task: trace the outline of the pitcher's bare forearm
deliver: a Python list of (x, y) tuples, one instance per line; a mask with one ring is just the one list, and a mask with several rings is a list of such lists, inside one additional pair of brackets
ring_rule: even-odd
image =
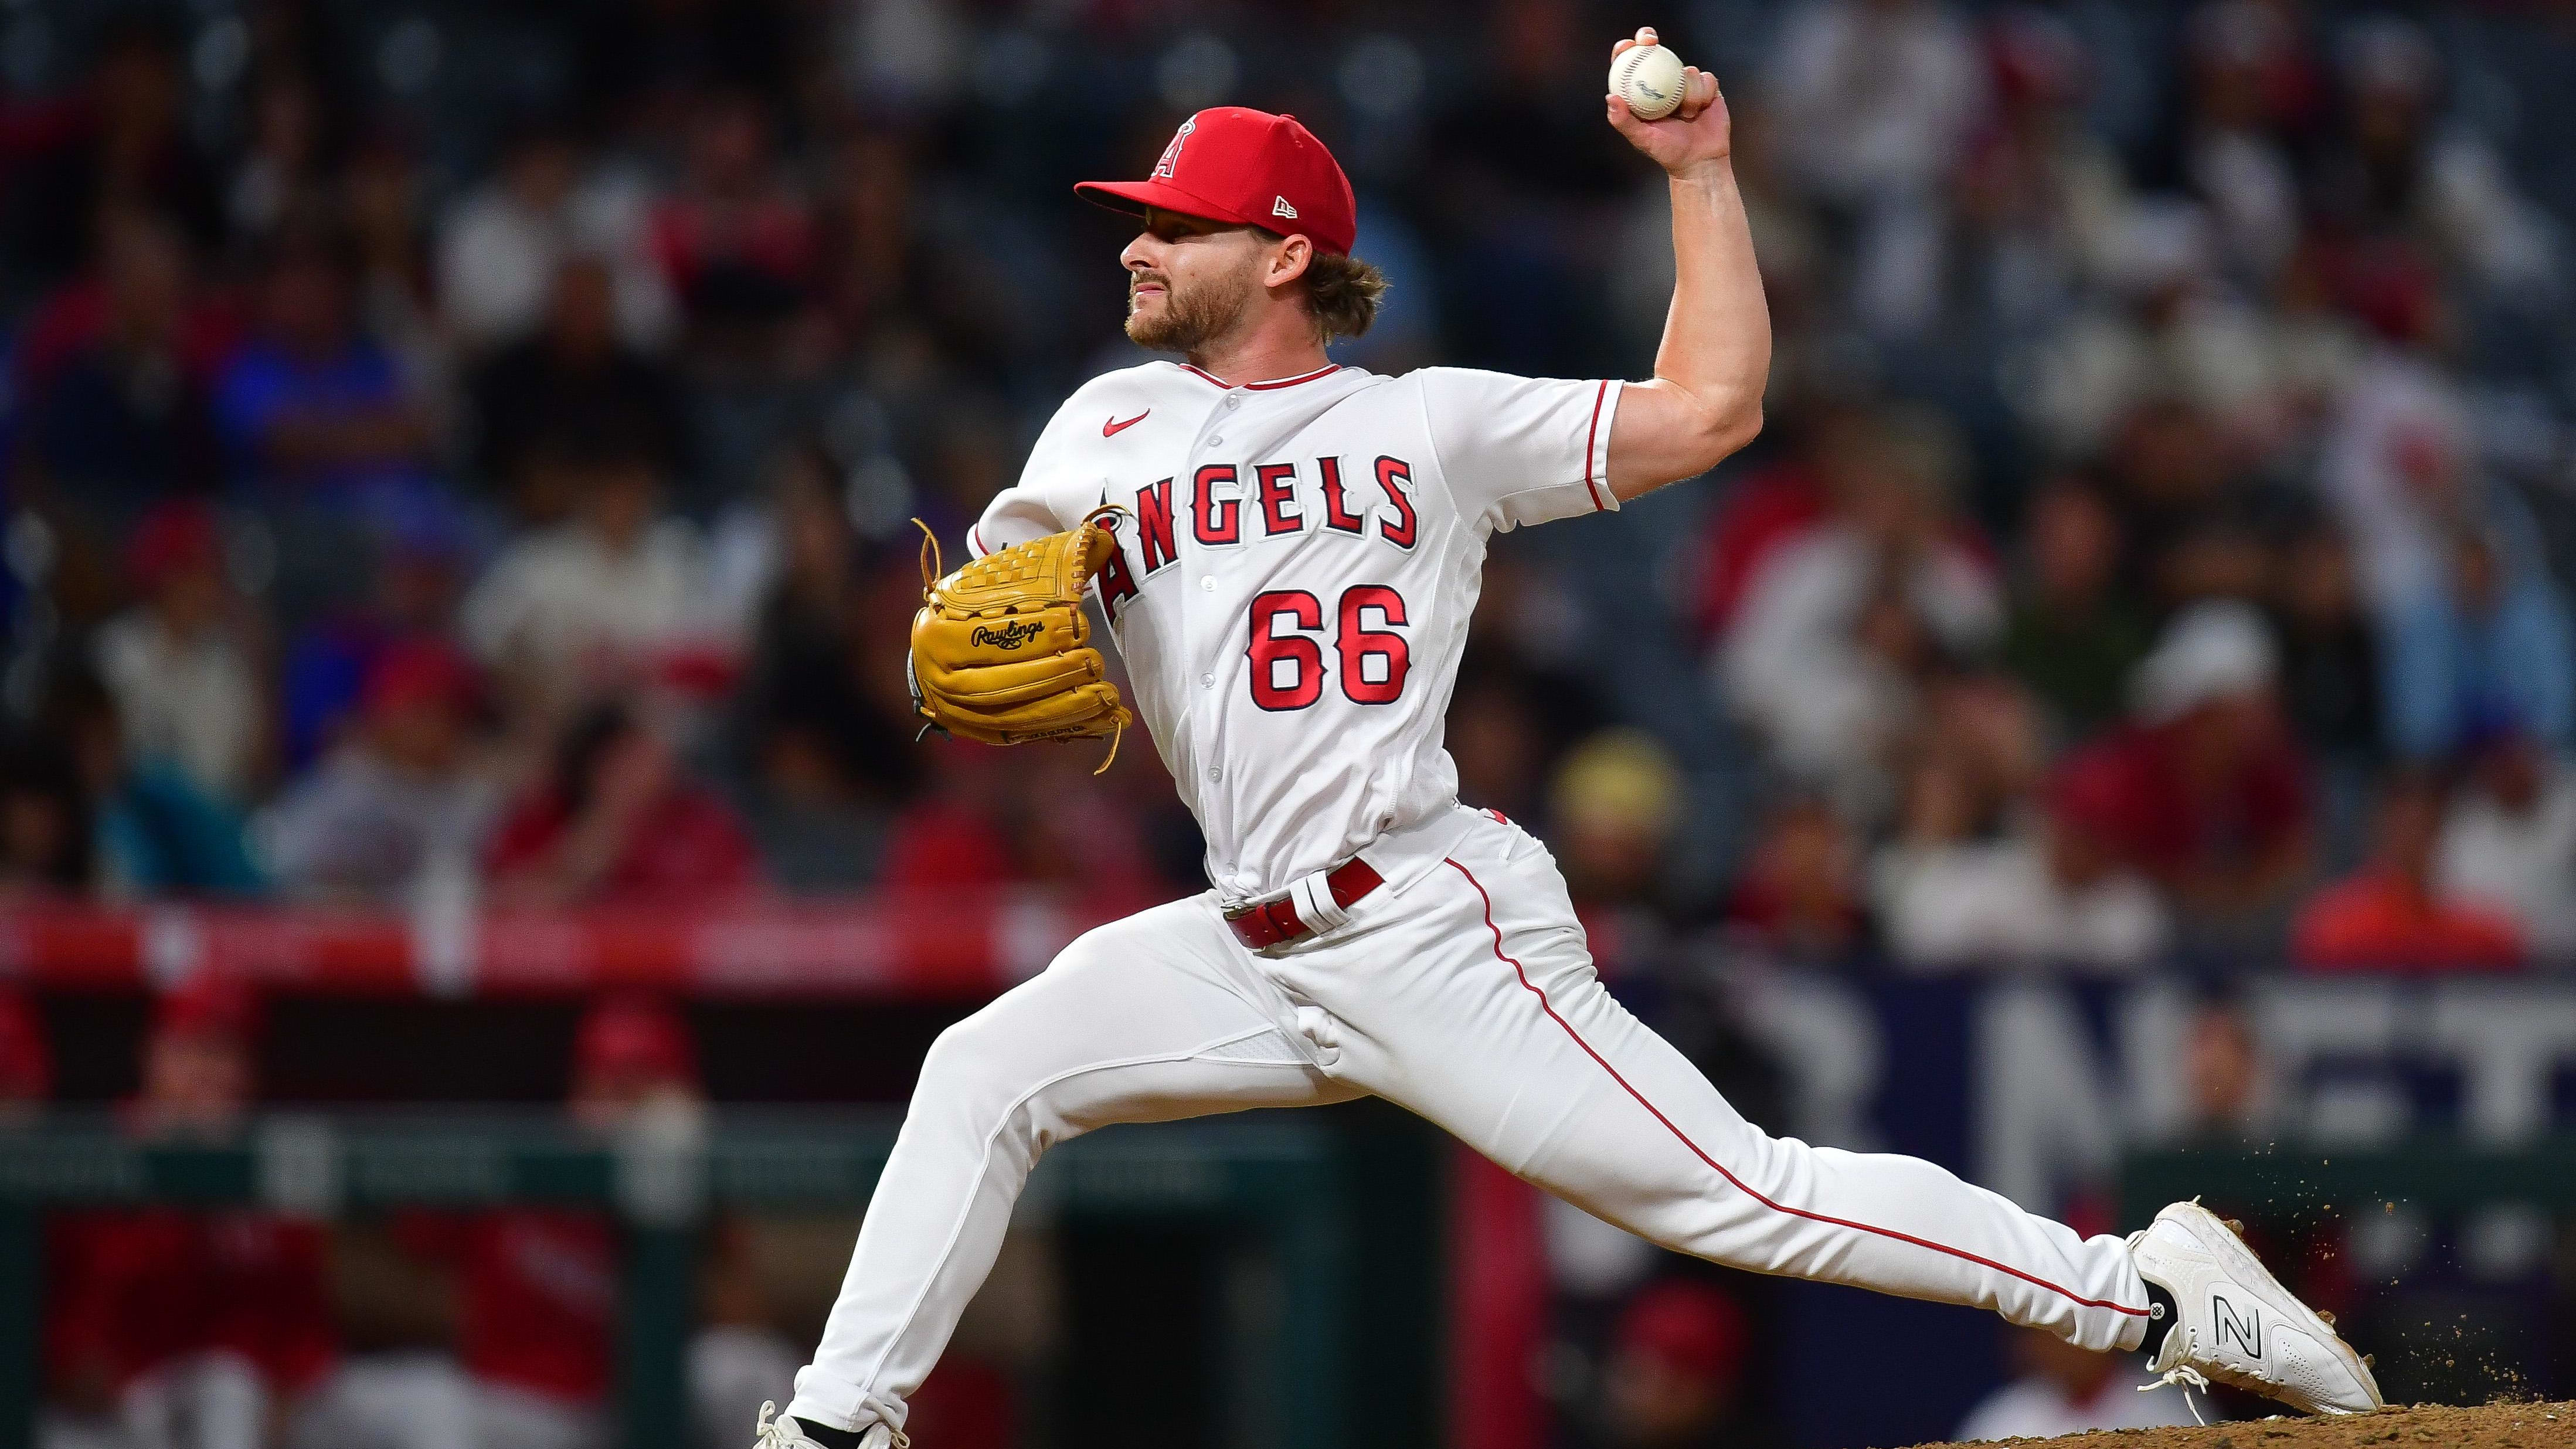
[[(1639, 120), (1616, 95), (1606, 101), (1609, 122), (1669, 174), (1676, 284), (1652, 380), (1626, 386), (1610, 439), (1609, 474), (1612, 489), (1622, 501), (1707, 470), (1759, 434), (1770, 355), (1770, 324), (1745, 208), (1731, 164), (1731, 121), (1713, 76), (1687, 68), (1684, 99), (1670, 116), (1653, 122)], [(1655, 42), (1651, 29), (1614, 49)]]

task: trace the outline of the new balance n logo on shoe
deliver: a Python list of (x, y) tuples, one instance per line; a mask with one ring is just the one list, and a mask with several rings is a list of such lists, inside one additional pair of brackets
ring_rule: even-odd
[(2225, 1297), (2213, 1294), (2214, 1339), (2213, 1348), (2224, 1352), (2232, 1335), (2237, 1340), (2242, 1353), (2248, 1358), (2258, 1360), (2263, 1357), (2259, 1327), (2259, 1309), (2249, 1309), (2241, 1319)]

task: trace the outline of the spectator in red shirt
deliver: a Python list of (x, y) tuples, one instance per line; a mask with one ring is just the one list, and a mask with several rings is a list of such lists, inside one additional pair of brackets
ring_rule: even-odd
[(620, 1246), (612, 1222), (599, 1213), (562, 1209), (510, 1208), (465, 1218), (424, 1213), (406, 1216), (397, 1227), (396, 1238), (415, 1257), (441, 1266), (456, 1298), (456, 1355), (470, 1382), (470, 1415), (479, 1449), (600, 1449), (607, 1441)]
[(1003, 765), (988, 747), (953, 741), (915, 751), (928, 770), (928, 784), (891, 823), (879, 883), (898, 891), (970, 891), (1005, 884), (1056, 887), (1098, 901), (1148, 902), (1169, 896), (1173, 881), (1155, 870), (1135, 804), (1090, 774), (1095, 763), (1075, 751), (1047, 751)]
[(1858, 851), (1853, 832), (1829, 801), (1811, 793), (1785, 800), (1771, 812), (1724, 909), (1728, 927), (1753, 942), (1783, 954), (1812, 959), (1835, 959), (1861, 945), (1865, 918)]
[[(112, 1417), (141, 1449), (226, 1449), (257, 1444), (328, 1373), (338, 1353), (327, 1288), (326, 1241), (322, 1225), (271, 1213), (193, 1212), (158, 1206), (71, 1214), (57, 1221), (52, 1235), (46, 1352), (50, 1393), (61, 1408)], [(147, 1136), (231, 1136), (239, 1131), (252, 1101), (257, 1003), (237, 981), (202, 977), (164, 998), (144, 1051), (142, 1087), (124, 1113), (129, 1129)]]
[(1705, 643), (1724, 637), (1762, 565), (1779, 545), (1802, 534), (1825, 518), (1835, 482), (1861, 465), (1848, 441), (1860, 416), (1850, 407), (1820, 406), (1799, 411), (1794, 450), (1735, 484), (1713, 510), (1698, 545), (1694, 618)]
[(2067, 785), (2098, 805), (2091, 814), (2119, 857), (2162, 886), (2181, 908), (2187, 924), (2227, 934), (2277, 924), (2291, 894), (2307, 873), (2311, 847), (2311, 808), (2305, 764), (2283, 723), (2275, 696), (2276, 652), (2261, 615), (2240, 602), (2210, 600), (2178, 614), (2132, 680), (2133, 721), (2079, 750), (2065, 768)]
[(40, 1019), (26, 1000), (14, 991), (0, 991), (0, 1123), (20, 1123), (42, 1114), (52, 1089), (52, 1058)]
[[(479, 1449), (587, 1449), (606, 1444), (620, 1256), (616, 1227), (604, 1214), (583, 1210), (512, 1208), (469, 1216), (421, 1213), (406, 1216), (397, 1237), (414, 1256), (441, 1265), (454, 1286), (457, 1357), (473, 1385), (473, 1412)], [(583, 1126), (611, 1130), (647, 1101), (695, 1105), (696, 1058), (684, 1024), (664, 1008), (637, 1001), (618, 1001), (592, 1009), (577, 1032), (569, 1110)]]
[(2293, 933), (2292, 956), (2305, 969), (2453, 971), (2515, 967), (2524, 960), (2524, 944), (2515, 923), (2501, 911), (2441, 897), (2433, 885), (2433, 862), (2445, 807), (2444, 792), (2435, 777), (2420, 771), (2400, 771), (2382, 789), (2374, 853), (2355, 874), (2321, 892), (2300, 913)]
[(819, 245), (811, 207), (778, 162), (771, 119), (760, 95), (729, 88), (705, 95), (692, 119), (681, 186), (653, 211), (649, 243), (672, 287), (684, 299), (695, 322), (759, 323), (778, 319), (807, 300)]
[(686, 777), (665, 738), (630, 707), (614, 702), (595, 706), (573, 724), (558, 751), (552, 778), (506, 813), (485, 858), (495, 895), (515, 905), (563, 906), (607, 903), (695, 904), (756, 891), (762, 874), (753, 844), (733, 813), (713, 792)]
[(1745, 1313), (1728, 1294), (1706, 1283), (1676, 1280), (1650, 1285), (1629, 1302), (1620, 1317), (1604, 1377), (1604, 1405), (1611, 1443), (1623, 1449), (1676, 1449), (1733, 1440), (1727, 1429), (1736, 1416), (1750, 1335)]

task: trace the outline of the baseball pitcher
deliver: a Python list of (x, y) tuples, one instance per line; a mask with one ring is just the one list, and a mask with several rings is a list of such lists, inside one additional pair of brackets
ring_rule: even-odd
[(1228, 106), (1183, 122), (1147, 180), (1082, 184), (1081, 195), (1142, 216), (1125, 252), (1132, 340), (1179, 356), (1099, 377), (1074, 393), (968, 537), (976, 558), (932, 585), (914, 628), (913, 687), (927, 721), (989, 743), (1119, 736), (1132, 718), (1088, 641), (1081, 596), (1094, 588), (1134, 687), (1133, 708), (1205, 834), (1211, 890), (1088, 932), (1036, 976), (943, 1034), (929, 1054), (815, 1357), (783, 1416), (761, 1415), (762, 1449), (902, 1447), (906, 1409), (995, 1258), (1031, 1165), (1052, 1145), (1105, 1125), (1381, 1096), (1413, 1110), (1525, 1178), (1659, 1244), (1725, 1264), (1985, 1308), (2096, 1350), (2143, 1350), (2172, 1383), (2230, 1382), (2315, 1413), (2367, 1411), (2380, 1401), (2366, 1364), (2205, 1209), (2176, 1203), (2136, 1236), (2084, 1238), (1922, 1160), (1820, 1148), (1763, 1134), (1599, 984), (1557, 866), (1543, 843), (1497, 812), (1462, 804), (1441, 731), (1492, 533), (1603, 510), (1706, 471), (1756, 436), (1769, 356), (1768, 320), (1715, 78), (1690, 70), (1679, 107), (1651, 122), (1610, 96), (1606, 120), (1669, 175), (1677, 284), (1650, 381), (1543, 380), (1440, 367), (1391, 378), (1328, 362), (1326, 343), (1367, 327), (1384, 282), (1355, 257), (1353, 192), (1331, 154), (1294, 118)]

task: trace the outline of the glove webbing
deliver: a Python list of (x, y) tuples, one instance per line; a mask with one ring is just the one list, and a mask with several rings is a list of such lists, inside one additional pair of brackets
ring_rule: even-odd
[[(925, 537), (919, 556), (925, 602), (940, 578), (945, 576), (944, 557), (935, 532), (917, 516), (911, 520)], [(1113, 764), (1123, 739), (1124, 723), (1115, 723), (1113, 727), (1112, 745), (1101, 763), (1093, 772), (1095, 777), (1104, 774)], [(1128, 511), (1116, 504), (1105, 503), (1084, 516), (1083, 523), (1089, 524), (1102, 513), (1124, 514)], [(934, 730), (948, 737), (949, 732), (932, 719), (926, 721), (915, 737), (916, 744)]]

